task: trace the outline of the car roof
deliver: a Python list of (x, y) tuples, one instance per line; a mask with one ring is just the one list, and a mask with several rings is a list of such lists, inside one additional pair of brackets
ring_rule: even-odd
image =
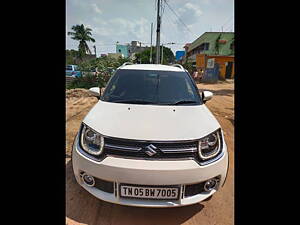
[(157, 64), (133, 64), (131, 65), (125, 65), (118, 68), (118, 69), (139, 70), (150, 70), (167, 71), (174, 71), (181, 72), (186, 71), (176, 66), (172, 66)]

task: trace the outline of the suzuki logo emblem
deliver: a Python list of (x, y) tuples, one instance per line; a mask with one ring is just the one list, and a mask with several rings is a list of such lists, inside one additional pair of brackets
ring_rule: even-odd
[(147, 150), (145, 152), (147, 155), (152, 156), (156, 154), (158, 152), (154, 151), (158, 148), (152, 144), (148, 145), (146, 148)]

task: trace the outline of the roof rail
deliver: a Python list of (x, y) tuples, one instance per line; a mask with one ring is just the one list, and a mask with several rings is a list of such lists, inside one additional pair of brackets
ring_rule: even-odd
[(178, 64), (172, 64), (171, 66), (177, 67), (183, 69), (181, 70), (185, 70), (185, 69), (182, 65)]
[(126, 62), (122, 64), (122, 66), (131, 65), (133, 65), (133, 63), (131, 62)]

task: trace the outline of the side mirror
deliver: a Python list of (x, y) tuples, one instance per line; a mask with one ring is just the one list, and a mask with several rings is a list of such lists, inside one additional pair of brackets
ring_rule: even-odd
[(212, 99), (213, 95), (213, 93), (209, 91), (203, 91), (202, 94), (202, 99), (204, 103), (207, 103), (205, 102), (209, 100)]
[(98, 101), (100, 98), (100, 88), (98, 87), (93, 87), (89, 89), (90, 93), (92, 93), (96, 98), (97, 96)]

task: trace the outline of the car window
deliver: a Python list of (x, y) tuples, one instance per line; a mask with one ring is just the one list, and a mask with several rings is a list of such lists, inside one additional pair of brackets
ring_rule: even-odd
[(66, 66), (66, 70), (72, 70), (72, 66)]
[(130, 101), (131, 100), (141, 102), (147, 102), (160, 105), (172, 105), (182, 103), (188, 105), (197, 104), (201, 104), (201, 99), (197, 89), (193, 84), (189, 75), (185, 72), (161, 71), (139, 70), (131, 70), (119, 69), (114, 75), (109, 82), (102, 98), (103, 101), (114, 102)]

